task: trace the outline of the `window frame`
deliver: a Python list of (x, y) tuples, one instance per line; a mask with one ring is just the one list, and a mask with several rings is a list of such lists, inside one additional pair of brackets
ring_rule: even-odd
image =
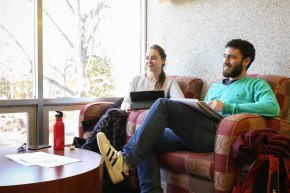
[[(35, 14), (35, 53), (34, 68), (35, 66), (34, 79), (35, 79), (33, 87), (35, 99), (24, 99), (0, 100), (0, 109), (1, 113), (16, 113), (23, 112), (29, 114), (29, 118), (28, 139), (28, 145), (48, 144), (49, 140), (49, 133), (48, 112), (58, 110), (81, 110), (82, 106), (89, 103), (96, 102), (112, 102), (116, 101), (119, 97), (107, 97), (85, 98), (72, 98), (50, 99), (43, 99), (43, 44), (42, 11), (42, 4), (43, 0), (34, 0)], [(141, 54), (140, 61), (140, 73), (144, 72), (145, 63), (144, 63), (147, 46), (146, 47), (147, 39), (147, 0), (140, 0), (140, 6), (141, 32), (140, 36), (141, 40), (140, 49)]]
[[(28, 115), (28, 124), (27, 129), (28, 127), (27, 134), (28, 132), (27, 139), (27, 143), (30, 144), (36, 144), (37, 138), (36, 126), (35, 123), (36, 123), (34, 120), (35, 114), (36, 116), (35, 106), (26, 106), (20, 107), (22, 106), (15, 107), (14, 103), (13, 106), (14, 107), (7, 105), (1, 105), (1, 103), (4, 101), (0, 101), (1, 108), (1, 114), (10, 113), (27, 113)], [(19, 100), (18, 102), (20, 102)]]

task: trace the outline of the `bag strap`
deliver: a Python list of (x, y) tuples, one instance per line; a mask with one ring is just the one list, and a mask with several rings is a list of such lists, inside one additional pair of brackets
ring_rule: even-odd
[(232, 192), (230, 193), (241, 193), (242, 185), (241, 172), (242, 174), (241, 169), (242, 168), (238, 168), (236, 172), (235, 173), (235, 183), (232, 189)]
[(235, 181), (234, 185), (232, 189), (232, 193), (241, 193), (242, 186), (246, 176), (248, 172), (250, 167), (251, 167), (253, 163), (251, 164), (244, 164), (239, 167), (238, 168), (235, 173)]
[(259, 155), (258, 159), (253, 163), (248, 172), (246, 176), (242, 186), (241, 193), (252, 193), (261, 192), (270, 193), (275, 191), (275, 189), (277, 193), (279, 193), (278, 187), (279, 187), (278, 183), (279, 167), (279, 158), (275, 157), (272, 155)]
[(290, 193), (290, 159), (285, 158), (281, 158), (280, 173), (280, 177), (279, 175), (280, 179), (279, 181), (280, 189), (280, 193)]

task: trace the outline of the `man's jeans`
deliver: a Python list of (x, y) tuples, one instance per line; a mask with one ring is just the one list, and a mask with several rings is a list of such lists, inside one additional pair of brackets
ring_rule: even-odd
[(178, 103), (168, 99), (158, 99), (151, 108), (142, 124), (124, 147), (123, 151), (125, 159), (133, 168), (137, 167), (140, 184), (141, 193), (158, 193), (162, 192), (160, 181), (160, 174), (157, 159), (157, 154), (160, 153), (178, 150), (187, 150), (195, 152), (208, 152), (213, 150), (216, 129), (218, 122), (214, 122), (191, 108), (182, 104)]

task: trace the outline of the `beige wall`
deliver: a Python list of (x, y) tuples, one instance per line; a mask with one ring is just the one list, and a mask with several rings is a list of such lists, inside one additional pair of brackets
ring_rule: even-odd
[[(196, 76), (201, 78), (205, 81), (202, 97), (205, 95), (208, 85), (221, 77), (223, 55), (225, 42), (235, 38), (239, 38), (247, 40), (254, 44), (256, 51), (256, 59), (248, 71), (250, 73), (276, 74), (290, 77), (290, 0), (173, 0), (161, 4), (159, 0), (147, 0), (147, 45), (155, 43), (161, 45), (165, 50), (168, 56), (166, 72), (170, 75), (181, 75)], [(288, 118), (290, 121), (290, 112)]]
[[(235, 38), (239, 38), (247, 40), (254, 44), (256, 51), (256, 59), (248, 71), (250, 73), (258, 73), (284, 75), (290, 77), (290, 0), (185, 0), (171, 0), (171, 2), (161, 3), (157, 0), (147, 0), (147, 44), (157, 43), (161, 45), (165, 50), (168, 56), (166, 74), (177, 75), (187, 75), (201, 77), (207, 85), (213, 81), (221, 77), (222, 64), (224, 47), (227, 41)], [(206, 90), (207, 89), (203, 89), (203, 96)]]

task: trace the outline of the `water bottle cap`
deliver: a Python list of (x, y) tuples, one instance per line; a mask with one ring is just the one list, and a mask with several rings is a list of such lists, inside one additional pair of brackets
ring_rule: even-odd
[(56, 111), (55, 117), (63, 117), (63, 113), (60, 111)]

